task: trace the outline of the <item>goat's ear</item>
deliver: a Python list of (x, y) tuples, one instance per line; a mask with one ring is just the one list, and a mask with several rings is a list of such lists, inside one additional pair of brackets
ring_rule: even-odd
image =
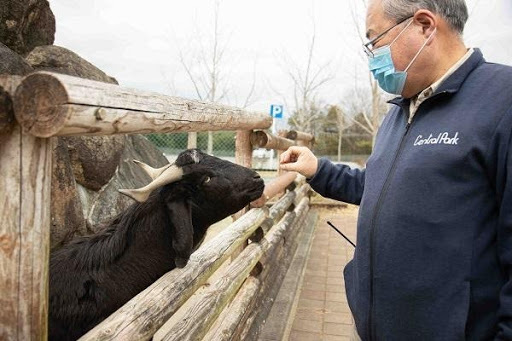
[(175, 261), (176, 266), (181, 268), (185, 266), (193, 249), (193, 240), (194, 234), (190, 204), (185, 200), (180, 201), (170, 201), (166, 203), (172, 225), (171, 229), (172, 243), (173, 248), (176, 254)]

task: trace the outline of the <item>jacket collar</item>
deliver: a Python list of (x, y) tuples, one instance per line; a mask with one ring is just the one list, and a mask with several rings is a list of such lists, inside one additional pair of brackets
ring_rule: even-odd
[[(471, 72), (479, 66), (485, 62), (482, 52), (477, 48), (475, 48), (474, 51), (467, 61), (462, 64), (456, 71), (443, 82), (431, 97), (435, 96), (442, 93), (448, 93), (452, 94), (458, 92), (464, 82)], [(392, 99), (388, 103), (397, 105), (403, 108), (409, 105), (411, 99), (407, 99), (400, 96)]]

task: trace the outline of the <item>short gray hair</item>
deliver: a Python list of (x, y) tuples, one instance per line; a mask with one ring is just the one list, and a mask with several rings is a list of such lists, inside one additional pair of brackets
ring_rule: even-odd
[(443, 17), (455, 31), (462, 35), (464, 27), (468, 19), (468, 12), (465, 0), (382, 0), (383, 9), (385, 14), (388, 18), (393, 19), (397, 22), (413, 15), (417, 11), (421, 9), (426, 9)]

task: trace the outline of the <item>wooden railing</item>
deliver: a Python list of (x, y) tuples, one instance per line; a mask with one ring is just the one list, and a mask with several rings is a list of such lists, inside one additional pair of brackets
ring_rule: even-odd
[[(51, 154), (54, 136), (91, 135), (227, 130), (237, 131), (236, 162), (250, 168), (253, 146), (283, 150), (292, 145), (311, 141), (311, 135), (297, 135), (291, 139), (253, 130), (270, 128), (272, 121), (270, 116), (227, 106), (178, 98), (47, 72), (37, 72), (26, 77), (0, 76), (0, 198), (2, 203), (0, 233), (0, 338), (9, 340), (46, 339), (47, 332), (50, 211)], [(176, 340), (196, 339), (219, 340), (243, 339), (255, 314), (251, 312), (268, 290), (267, 277), (272, 275), (272, 268), (293, 251), (293, 242), (309, 209), (309, 185), (288, 175), (265, 189), (266, 196), (274, 196), (295, 179), (298, 185), (294, 191), (289, 191), (271, 207), (253, 208), (211, 240), (194, 252), (185, 268), (174, 270), (166, 274), (85, 335), (82, 340), (105, 340), (110, 339), (133, 340), (155, 339)]]

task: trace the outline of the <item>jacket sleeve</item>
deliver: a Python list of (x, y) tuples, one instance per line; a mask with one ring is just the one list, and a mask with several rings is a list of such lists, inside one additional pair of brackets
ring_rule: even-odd
[(365, 170), (353, 169), (346, 165), (334, 164), (324, 157), (318, 161), (318, 168), (316, 173), (308, 182), (315, 191), (325, 197), (350, 203), (359, 205), (363, 194), (365, 178)]
[(498, 313), (499, 322), (498, 329), (497, 340), (512, 340), (512, 131), (512, 107), (509, 112), (508, 119), (501, 126), (506, 130), (502, 132), (498, 149), (500, 156), (498, 160), (496, 188), (498, 203), (499, 201), (499, 220), (497, 240), (498, 244), (498, 255), (503, 271), (507, 278), (505, 285), (502, 288), (500, 294), (500, 307)]

